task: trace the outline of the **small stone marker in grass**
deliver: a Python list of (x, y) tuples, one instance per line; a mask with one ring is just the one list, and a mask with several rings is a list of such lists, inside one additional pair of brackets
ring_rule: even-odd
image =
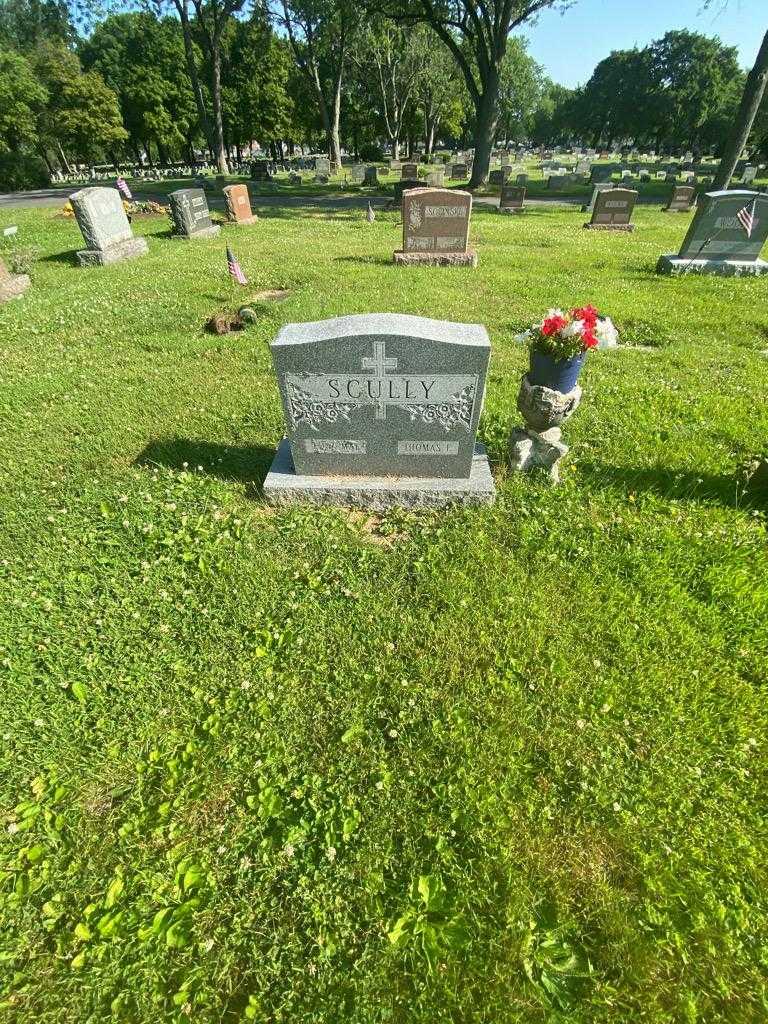
[(658, 273), (676, 275), (691, 273), (725, 276), (760, 276), (768, 273), (768, 263), (759, 257), (768, 237), (768, 195), (748, 190), (725, 190), (707, 193), (699, 197), (697, 207), (678, 255), (661, 255), (656, 268)]
[(612, 188), (598, 192), (594, 197), (594, 204), (590, 222), (583, 225), (585, 229), (633, 232), (636, 226), (630, 222), (637, 195), (636, 191), (620, 188)]
[(252, 213), (248, 189), (245, 184), (228, 185), (223, 189), (229, 220), (234, 223), (241, 226), (247, 226), (256, 222), (258, 218)]
[(221, 227), (212, 223), (210, 213), (205, 195), (200, 189), (180, 189), (169, 194), (172, 215), (174, 222), (174, 236), (183, 239), (198, 239), (215, 237), (220, 234)]
[(145, 238), (134, 237), (119, 193), (115, 188), (89, 187), (74, 193), (69, 199), (87, 248), (76, 253), (81, 266), (106, 265), (145, 254), (149, 250)]
[(353, 506), (378, 510), (394, 507), (440, 507), (455, 503), (482, 504), (493, 502), (495, 488), (484, 451), (475, 444), (491, 349), (486, 329), (479, 324), (459, 324), (394, 314), (367, 314), (283, 327), (271, 346), (285, 416), (286, 434), (263, 486), (266, 499), (275, 504), (298, 502)]
[(24, 274), (11, 274), (0, 256), (0, 304), (14, 298), (20, 297), (30, 285), (30, 279), (28, 275)]
[(365, 165), (361, 164), (353, 164), (351, 168), (351, 178), (354, 183), (361, 184), (363, 183), (365, 176)]
[(695, 195), (695, 188), (691, 186), (680, 186), (676, 185), (674, 187), (667, 206), (663, 208), (663, 212), (689, 212), (692, 208)]
[(523, 211), (526, 192), (525, 186), (512, 185), (505, 182), (501, 186), (501, 191), (499, 207), (500, 212), (505, 213), (519, 213)]
[(477, 266), (477, 253), (467, 248), (473, 196), (468, 192), (446, 189), (414, 188), (403, 193), (402, 204), (403, 228), (403, 249), (394, 253), (394, 263), (404, 265), (430, 265)]

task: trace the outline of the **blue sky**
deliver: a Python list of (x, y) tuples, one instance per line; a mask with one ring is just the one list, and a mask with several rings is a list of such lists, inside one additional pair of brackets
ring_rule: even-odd
[(703, 9), (704, 0), (577, 0), (563, 15), (551, 10), (543, 12), (536, 23), (522, 33), (529, 41), (529, 52), (555, 82), (571, 87), (586, 82), (597, 63), (614, 50), (643, 46), (672, 29), (686, 29), (720, 37), (723, 42), (738, 47), (741, 65), (751, 68), (768, 24), (768, 0), (730, 0), (724, 12), (722, 0), (715, 0), (707, 10)]

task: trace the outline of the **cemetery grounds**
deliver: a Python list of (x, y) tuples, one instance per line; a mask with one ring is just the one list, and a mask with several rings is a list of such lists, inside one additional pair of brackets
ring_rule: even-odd
[[(379, 213), (371, 226), (360, 211), (268, 210), (257, 225), (194, 244), (172, 241), (164, 218), (137, 218), (133, 230), (149, 237), (149, 255), (101, 270), (79, 270), (70, 255), (82, 245), (77, 225), (51, 210), (4, 211), (4, 223), (19, 223), (18, 244), (39, 247), (28, 296), (0, 308), (0, 636), (2, 771), (0, 778), (0, 1021), (509, 1022), (756, 1022), (766, 1019), (766, 679), (768, 672), (768, 562), (765, 509), (745, 501), (737, 470), (768, 438), (765, 280), (657, 278), (656, 257), (677, 250), (690, 218), (638, 206), (635, 235), (584, 233), (579, 210), (537, 207), (514, 219), (476, 210), (470, 234), (481, 264), (474, 270), (395, 268), (390, 261), (401, 240), (397, 213)], [(368, 311), (392, 311), (487, 325), (493, 351), (481, 436), (489, 449), (500, 491), (495, 507), (441, 513), (368, 515), (337, 510), (266, 508), (258, 490), (284, 426), (268, 345), (281, 324)], [(505, 449), (526, 354), (512, 338), (552, 306), (591, 303), (615, 320), (623, 345), (587, 358), (582, 405), (563, 433), (572, 447), (560, 489), (506, 474)], [(217, 338), (201, 331), (207, 317), (247, 298), (259, 317), (246, 331)], [(234, 296), (224, 261), (229, 242), (251, 283)], [(287, 289), (281, 303), (257, 294)]]

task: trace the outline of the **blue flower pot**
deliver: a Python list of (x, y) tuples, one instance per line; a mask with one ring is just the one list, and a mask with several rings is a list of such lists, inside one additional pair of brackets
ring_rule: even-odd
[(543, 386), (562, 393), (569, 393), (575, 386), (586, 357), (587, 353), (583, 352), (568, 360), (555, 359), (548, 354), (535, 349), (530, 349), (530, 367), (528, 375), (529, 381), (532, 385)]

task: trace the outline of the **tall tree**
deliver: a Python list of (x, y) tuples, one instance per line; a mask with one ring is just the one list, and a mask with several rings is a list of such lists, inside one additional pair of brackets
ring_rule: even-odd
[(451, 136), (459, 135), (461, 124), (465, 118), (465, 109), (468, 98), (461, 74), (452, 55), (429, 27), (423, 25), (423, 31), (426, 37), (426, 57), (416, 84), (417, 98), (424, 118), (425, 156), (429, 159), (433, 152), (441, 127), (445, 128)]
[(428, 56), (428, 43), (423, 31), (408, 30), (403, 26), (381, 17), (374, 17), (361, 32), (359, 42), (355, 50), (354, 61), (364, 76), (371, 84), (371, 90), (395, 159), (399, 159), (404, 120), (414, 102), (417, 83), (423, 71)]
[(539, 11), (552, 7), (566, 8), (571, 0), (386, 0), (382, 9), (379, 0), (368, 0), (369, 4), (374, 5), (396, 20), (405, 23), (423, 22), (430, 25), (452, 53), (462, 73), (475, 110), (474, 146), (475, 152), (470, 188), (487, 182), (499, 118), (499, 93), (502, 67), (510, 33), (517, 27), (527, 22)]
[(286, 32), (297, 64), (308, 83), (316, 100), (326, 137), (328, 154), (337, 165), (341, 165), (340, 121), (342, 90), (345, 67), (358, 25), (359, 15), (353, 0), (277, 0), (273, 12), (276, 21)]
[(762, 102), (768, 83), (768, 30), (764, 36), (755, 62), (747, 77), (740, 103), (731, 131), (724, 148), (719, 169), (712, 186), (717, 189), (727, 188), (741, 154), (745, 147)]
[(96, 27), (89, 39), (81, 45), (80, 53), (85, 70), (97, 70), (118, 96), (124, 125), (129, 134), (130, 145), (139, 159), (142, 147), (148, 150), (152, 141), (156, 145), (161, 161), (167, 161), (171, 153), (178, 153), (185, 147), (189, 150), (199, 126), (192, 90), (184, 65), (184, 46), (181, 28), (176, 18), (159, 19), (147, 12), (111, 15)]
[(0, 43), (25, 54), (29, 53), (45, 40), (57, 39), (71, 44), (75, 38), (75, 32), (70, 17), (67, 0), (1, 0), (0, 5)]
[(19, 151), (23, 148), (37, 148), (39, 141), (38, 125), (41, 114), (48, 102), (48, 92), (40, 82), (28, 60), (22, 54), (3, 48), (0, 52), (0, 150)]
[(268, 22), (261, 17), (255, 16), (246, 22), (236, 20), (231, 26), (226, 38), (226, 58), (222, 75), (226, 142), (240, 149), (255, 139), (265, 143), (276, 144), (289, 137), (293, 127), (293, 103), (287, 91), (293, 63), (287, 42), (277, 37)]
[(95, 160), (107, 153), (114, 161), (127, 136), (122, 121), (117, 97), (97, 72), (82, 72), (78, 58), (61, 43), (48, 42), (41, 45), (35, 53), (34, 63), (38, 79), (48, 92), (49, 100), (40, 122), (40, 142), (55, 147), (66, 170), (69, 170), (68, 155), (79, 161)]

